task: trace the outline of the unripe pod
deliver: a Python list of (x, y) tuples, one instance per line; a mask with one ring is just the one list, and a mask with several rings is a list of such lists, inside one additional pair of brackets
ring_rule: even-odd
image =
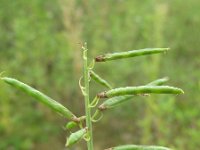
[(136, 145), (121, 145), (123, 146), (119, 146), (108, 149), (106, 150), (170, 150), (170, 149), (165, 147), (159, 146), (150, 146)]
[(116, 97), (113, 97), (103, 102), (98, 108), (99, 110), (103, 111), (103, 110), (115, 107), (125, 102), (126, 102), (132, 98), (134, 96), (120, 96)]
[(68, 130), (73, 128), (79, 125), (75, 122), (73, 121), (71, 121), (66, 124), (66, 129), (68, 129)]
[(71, 134), (67, 140), (66, 145), (66, 147), (68, 147), (76, 143), (84, 137), (84, 136), (87, 132), (87, 128), (86, 128), (79, 130)]
[(147, 85), (153, 86), (158, 85), (162, 85), (166, 83), (169, 79), (168, 77), (163, 77), (165, 78), (161, 78), (151, 82), (148, 84)]
[[(108, 99), (101, 104), (98, 108), (98, 109), (102, 111), (107, 109), (115, 107), (121, 104), (130, 100), (134, 95), (127, 95), (123, 96), (116, 96)], [(157, 85), (158, 86), (163, 84), (168, 81), (168, 78), (166, 77), (164, 78), (158, 79), (154, 81), (153, 81), (146, 85), (146, 86), (150, 86), (148, 85), (153, 86), (153, 85), (155, 86)], [(106, 94), (106, 92), (101, 93), (103, 94), (99, 94), (100, 98), (102, 96), (104, 97)]]
[(120, 59), (133, 57), (145, 55), (155, 54), (165, 52), (170, 49), (168, 48), (145, 48), (147, 49), (133, 50), (125, 52), (121, 52), (113, 53), (102, 55), (97, 56), (95, 59), (96, 62), (103, 62), (107, 61)]
[(109, 98), (117, 96), (130, 95), (147, 94), (153, 93), (158, 94), (179, 94), (184, 93), (182, 89), (174, 87), (166, 86), (137, 86), (135, 87), (130, 87), (118, 88), (114, 89), (104, 92), (98, 94), (97, 96), (100, 98)]
[(33, 97), (40, 102), (44, 104), (56, 112), (57, 112), (67, 118), (72, 120), (77, 118), (74, 114), (65, 107), (56, 101), (47, 96), (39, 91), (22, 82), (12, 78), (4, 77), (2, 78), (1, 79), (10, 85), (20, 90)]
[(91, 70), (90, 72), (90, 76), (93, 80), (102, 85), (110, 89), (112, 89), (111, 85), (105, 80), (95, 73), (95, 72)]

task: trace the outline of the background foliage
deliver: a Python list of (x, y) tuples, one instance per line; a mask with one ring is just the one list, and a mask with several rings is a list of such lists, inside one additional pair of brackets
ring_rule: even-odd
[[(21, 0), (13, 1), (1, 0), (0, 11), (0, 71), (6, 71), (6, 75), (19, 79), (42, 91), (70, 108), (78, 115), (84, 114), (83, 98), (78, 88), (78, 80), (82, 72), (82, 65), (80, 43), (87, 41), (91, 58), (99, 54), (116, 51), (123, 51), (151, 47), (170, 47), (171, 51), (164, 55), (157, 55), (113, 62), (98, 64), (95, 71), (112, 82), (114, 87), (129, 85), (141, 85), (166, 75), (170, 77), (170, 84), (183, 88), (186, 93), (181, 96), (154, 96), (136, 99), (120, 108), (107, 111), (102, 121), (94, 126), (96, 150), (125, 143), (161, 145), (183, 150), (197, 150), (200, 146), (199, 140), (200, 136), (200, 111), (199, 107), (200, 75), (200, 54), (199, 47), (200, 39), (199, 24), (200, 26), (199, 8), (200, 2), (196, 0), (185, 1), (179, 0), (145, 0), (141, 1), (133, 0), (103, 0), (99, 1), (93, 0), (50, 0), (46, 1), (36, 0)], [(0, 149), (16, 150), (35, 149), (64, 149), (65, 137), (70, 133), (62, 131), (65, 120), (25, 95), (0, 82)], [(92, 93), (103, 90), (102, 87), (96, 86), (92, 83)], [(83, 150), (83, 146), (73, 148)], [(83, 141), (79, 145), (84, 145)]]

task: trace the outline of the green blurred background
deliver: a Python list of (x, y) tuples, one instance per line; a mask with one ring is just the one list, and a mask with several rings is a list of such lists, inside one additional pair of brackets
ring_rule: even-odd
[[(84, 114), (84, 101), (78, 86), (78, 80), (82, 73), (82, 54), (80, 43), (87, 42), (91, 58), (103, 53), (151, 47), (170, 47), (171, 49), (167, 54), (156, 55), (96, 64), (95, 71), (111, 82), (113, 86), (140, 85), (162, 77), (167, 76), (171, 79), (169, 84), (183, 88), (186, 94), (179, 96), (172, 96), (160, 95), (135, 99), (127, 104), (106, 112), (103, 119), (98, 124), (94, 124), (95, 150), (101, 150), (112, 146), (131, 143), (151, 145), (162, 145), (181, 150), (198, 150), (200, 146), (200, 93), (200, 52), (199, 48), (200, 44), (200, 0), (194, 0), (185, 1), (181, 0), (67, 0), (20, 0), (14, 1), (0, 0), (0, 71), (6, 71), (5, 75), (14, 77), (38, 89), (64, 104), (78, 115)], [(0, 85), (0, 150), (59, 150), (64, 149), (66, 135), (70, 135), (68, 131), (63, 130), (63, 126), (67, 121), (26, 95), (6, 85), (1, 80)], [(106, 90), (92, 82), (92, 95), (99, 91)], [(74, 150), (86, 150), (84, 142), (80, 142), (80, 143), (70, 149)]]

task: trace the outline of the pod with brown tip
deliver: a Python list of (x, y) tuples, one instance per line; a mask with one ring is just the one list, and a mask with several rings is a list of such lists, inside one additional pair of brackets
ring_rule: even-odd
[(102, 85), (110, 89), (112, 89), (111, 85), (105, 80), (102, 78), (97, 74), (93, 71), (91, 69), (90, 74), (90, 76), (93, 80)]
[(85, 129), (81, 129), (73, 133), (68, 137), (70, 138), (67, 138), (67, 141), (65, 146), (68, 147), (73, 145), (83, 138), (84, 136), (87, 132), (87, 128), (83, 128)]
[(121, 145), (123, 146), (119, 146), (107, 149), (105, 150), (172, 150), (170, 149), (165, 147), (159, 146), (150, 146), (136, 145)]
[(102, 62), (114, 60), (128, 58), (139, 56), (154, 54), (161, 53), (165, 52), (169, 50), (169, 48), (147, 48), (145, 49), (133, 50), (125, 52), (119, 52), (106, 54), (97, 56), (95, 59), (96, 62)]
[(44, 104), (50, 108), (54, 111), (62, 115), (67, 118), (72, 120), (77, 118), (74, 114), (65, 107), (56, 101), (49, 97), (37, 90), (22, 82), (12, 78), (4, 77), (2, 78), (1, 79), (10, 85), (22, 91), (30, 96), (34, 97), (36, 100)]
[[(103, 102), (98, 108), (98, 109), (102, 111), (110, 108), (113, 108), (121, 104), (130, 100), (131, 100), (131, 99), (134, 95), (128, 95), (124, 96), (119, 96), (110, 98)], [(168, 80), (168, 78), (166, 77), (164, 78), (158, 79), (147, 84), (148, 85), (155, 85), (155, 86), (157, 85), (161, 85), (167, 82)]]
[(147, 94), (155, 93), (156, 94), (180, 94), (184, 93), (182, 89), (174, 87), (168, 86), (137, 86), (133, 87), (127, 87), (112, 89), (111, 90), (100, 93), (97, 96), (100, 98), (109, 98), (117, 96), (130, 95)]

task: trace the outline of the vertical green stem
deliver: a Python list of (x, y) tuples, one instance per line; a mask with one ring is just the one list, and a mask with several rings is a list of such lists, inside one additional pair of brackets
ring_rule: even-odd
[(84, 68), (84, 81), (85, 91), (84, 95), (85, 99), (85, 104), (86, 120), (86, 126), (88, 127), (88, 131), (90, 139), (87, 143), (88, 150), (93, 150), (93, 135), (92, 128), (91, 113), (91, 108), (89, 106), (90, 101), (89, 98), (89, 76), (88, 61), (87, 54), (88, 48), (87, 50), (87, 45), (85, 44), (83, 48), (83, 52)]

